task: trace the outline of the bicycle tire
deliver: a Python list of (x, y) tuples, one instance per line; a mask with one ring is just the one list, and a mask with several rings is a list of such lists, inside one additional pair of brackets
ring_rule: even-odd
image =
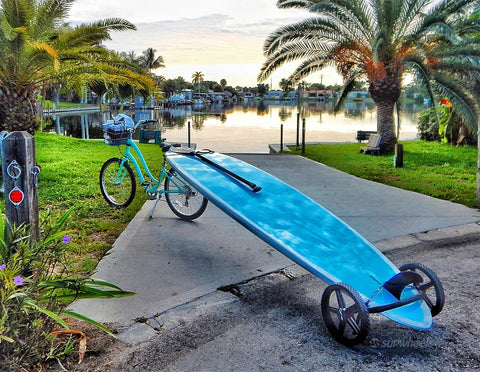
[(103, 165), (100, 172), (99, 181), (101, 191), (104, 198), (109, 204), (118, 208), (124, 208), (131, 204), (134, 198), (136, 190), (136, 183), (133, 171), (128, 163), (124, 162), (121, 170), (120, 167), (122, 159), (116, 158), (109, 158)]
[[(168, 176), (165, 178), (164, 185), (165, 193), (167, 204), (175, 215), (184, 220), (191, 221), (201, 216), (204, 212), (208, 204), (208, 200), (194, 188), (190, 185), (178, 174), (172, 169), (168, 172)], [(175, 189), (177, 186), (171, 187), (170, 179), (174, 179), (178, 184), (182, 185), (183, 192), (167, 192)]]

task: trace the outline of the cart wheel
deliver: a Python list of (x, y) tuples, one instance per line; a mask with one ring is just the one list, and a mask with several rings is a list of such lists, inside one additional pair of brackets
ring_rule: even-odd
[(370, 326), (369, 314), (366, 306), (359, 295), (354, 289), (347, 285), (342, 283), (336, 283), (328, 286), (323, 294), (321, 303), (323, 319), (328, 330), (334, 339), (346, 346), (351, 347), (363, 342), (368, 335)]
[(439, 279), (434, 272), (430, 269), (421, 264), (414, 263), (410, 263), (404, 265), (399, 268), (400, 271), (405, 271), (409, 270), (411, 271), (418, 272), (424, 278), (423, 282), (419, 283), (416, 287), (418, 291), (422, 292), (426, 295), (425, 301), (430, 308), (431, 313), (433, 317), (440, 313), (444, 305), (445, 299), (444, 290), (442, 285)]

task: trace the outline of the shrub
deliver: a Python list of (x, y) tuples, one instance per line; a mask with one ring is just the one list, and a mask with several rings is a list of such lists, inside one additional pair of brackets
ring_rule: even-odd
[(62, 229), (71, 212), (71, 210), (55, 221), (49, 213), (42, 217), (41, 236), (38, 241), (33, 241), (28, 234), (25, 226), (18, 227), (14, 226), (7, 229), (4, 238), (0, 240), (0, 370), (28, 370), (33, 366), (51, 357), (53, 338), (51, 332), (56, 328), (69, 329), (65, 317), (71, 316), (88, 322), (111, 334), (104, 326), (79, 314), (65, 310), (66, 306), (76, 298), (108, 298), (132, 295), (109, 283), (70, 274), (65, 264), (65, 256), (70, 238)]
[(477, 137), (466, 127), (458, 114), (448, 106), (440, 105), (437, 109), (437, 116), (435, 113), (435, 109), (433, 108), (426, 110), (419, 118), (418, 125), (419, 135), (420, 139), (428, 141), (440, 141), (459, 144), (459, 142), (464, 142), (467, 144), (472, 145), (476, 144)]

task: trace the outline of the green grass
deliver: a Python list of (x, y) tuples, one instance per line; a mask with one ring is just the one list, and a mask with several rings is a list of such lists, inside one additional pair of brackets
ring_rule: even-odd
[[(147, 197), (137, 182), (137, 193), (134, 201), (127, 209), (118, 209), (110, 207), (102, 197), (99, 186), (99, 172), (103, 163), (109, 158), (120, 156), (118, 148), (105, 145), (102, 141), (84, 140), (44, 133), (35, 134), (37, 164), (41, 167), (41, 172), (38, 178), (38, 195), (40, 212), (45, 213), (48, 209), (53, 213), (60, 215), (70, 208), (75, 208), (67, 226), (71, 231), (71, 241), (70, 245), (72, 264), (76, 270), (87, 272), (93, 269), (99, 260), (111, 247), (113, 243), (142, 206)], [(142, 151), (153, 174), (157, 175), (161, 167), (162, 153), (158, 145), (150, 144), (138, 144)], [(1, 207), (4, 211), (4, 202), (2, 198)]]
[(49, 109), (53, 108), (54, 106), (57, 108), (69, 108), (80, 107), (78, 108), (84, 107), (88, 107), (95, 106), (95, 105), (83, 103), (60, 102), (57, 104), (53, 101), (49, 100), (45, 100), (43, 103), (44, 108)]
[[(378, 156), (359, 153), (359, 148), (366, 144), (324, 144), (307, 146), (305, 156), (311, 159), (353, 175), (366, 179), (462, 204), (473, 208), (477, 207), (476, 200), (476, 178), (478, 149), (471, 147), (455, 147), (451, 145), (433, 142), (417, 141), (403, 142), (404, 150), (404, 168), (394, 168), (392, 155), (384, 155)], [(292, 148), (294, 154), (301, 153)]]

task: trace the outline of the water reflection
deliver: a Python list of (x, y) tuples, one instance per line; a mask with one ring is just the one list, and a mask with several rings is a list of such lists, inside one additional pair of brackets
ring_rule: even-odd
[[(376, 130), (376, 107), (372, 100), (347, 101), (342, 111), (334, 114), (334, 103), (313, 101), (307, 102), (300, 105), (295, 102), (265, 101), (249, 100), (240, 105), (220, 104), (181, 106), (159, 110), (146, 110), (124, 111), (136, 120), (145, 119), (158, 119), (158, 128), (162, 128), (162, 137), (166, 137), (170, 141), (184, 141), (187, 137), (187, 123), (191, 123), (193, 140), (207, 148), (212, 143), (218, 151), (218, 144), (223, 148), (225, 144), (228, 152), (234, 146), (250, 151), (254, 148), (264, 148), (268, 143), (279, 142), (279, 128), (282, 123), (285, 128), (285, 142), (292, 142), (299, 118), (305, 119), (307, 127), (307, 142), (354, 142), (356, 130)], [(43, 130), (73, 137), (89, 139), (103, 138), (102, 124), (118, 111), (62, 113), (45, 116), (44, 120), (48, 123)], [(419, 112), (425, 110), (426, 106), (410, 103), (401, 107), (400, 121), (401, 125), (400, 139), (414, 139), (417, 132), (417, 118)], [(208, 141), (208, 146), (202, 143)]]

